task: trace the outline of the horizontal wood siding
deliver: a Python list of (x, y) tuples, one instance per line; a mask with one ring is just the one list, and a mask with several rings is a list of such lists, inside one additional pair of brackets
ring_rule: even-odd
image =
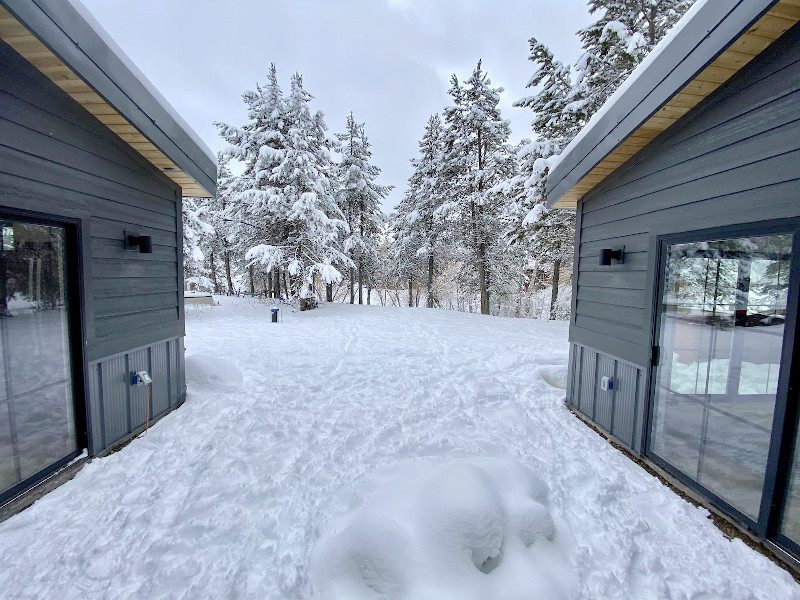
[[(88, 279), (85, 288), (87, 359), (94, 360), (163, 339), (165, 334), (182, 336), (179, 241), (180, 188), (6, 45), (0, 42), (0, 208), (79, 218), (87, 222), (88, 239), (82, 239), (83, 265)], [(124, 231), (153, 237), (153, 254), (141, 254), (135, 250), (124, 250)], [(107, 422), (111, 435), (125, 428), (116, 413)]]
[[(732, 79), (616, 171), (579, 204), (580, 230), (571, 339), (643, 367), (649, 363), (655, 260), (651, 253), (655, 237), (660, 234), (800, 216), (800, 27), (796, 26)], [(625, 246), (624, 264), (599, 267), (600, 249)]]

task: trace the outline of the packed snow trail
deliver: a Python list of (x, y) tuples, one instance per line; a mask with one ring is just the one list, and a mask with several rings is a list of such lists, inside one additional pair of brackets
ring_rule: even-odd
[[(576, 598), (731, 598), (800, 598), (800, 588), (788, 574), (738, 540), (727, 540), (701, 510), (685, 502), (577, 420), (563, 404), (568, 345), (566, 323), (504, 319), (436, 310), (326, 305), (306, 313), (286, 312), (284, 323), (271, 324), (268, 306), (255, 301), (222, 298), (222, 307), (187, 310), (187, 402), (117, 454), (90, 462), (75, 478), (0, 526), (0, 598), (117, 599), (294, 599), (315, 597), (314, 578), (337, 567), (325, 543), (344, 519), (370, 531), (362, 514), (405, 473), (466, 464), (466, 486), (473, 485), (475, 459), (517, 463), (548, 488), (546, 504), (560, 533), (559, 559), (565, 564), (569, 580), (561, 590)], [(517, 590), (513, 581), (497, 582), (504, 598), (539, 598), (543, 589)], [(491, 464), (484, 479), (504, 483)], [(388, 537), (372, 540), (381, 552), (393, 541)], [(428, 573), (445, 586), (451, 572)], [(483, 576), (501, 578), (502, 566)], [(379, 583), (384, 573), (370, 573)]]

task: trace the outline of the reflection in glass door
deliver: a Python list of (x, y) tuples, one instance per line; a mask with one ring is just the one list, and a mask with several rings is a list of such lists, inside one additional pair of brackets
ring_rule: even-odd
[(69, 334), (69, 317), (66, 240), (64, 227), (4, 220), (0, 232), (0, 496), (55, 463), (76, 453), (77, 447)]
[(660, 301), (660, 363), (655, 375), (654, 402), (648, 450), (753, 521), (758, 520), (765, 479), (780, 368), (789, 284), (792, 234), (782, 234), (667, 245), (664, 280)]

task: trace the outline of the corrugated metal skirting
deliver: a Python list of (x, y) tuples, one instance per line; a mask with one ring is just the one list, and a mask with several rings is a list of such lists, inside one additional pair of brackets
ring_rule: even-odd
[(146, 424), (148, 412), (146, 386), (131, 386), (131, 372), (147, 370), (152, 379), (149, 413), (151, 421), (176, 407), (184, 400), (185, 387), (183, 338), (173, 338), (117, 355), (90, 362), (88, 387), (90, 399), (90, 450), (92, 454), (97, 454), (121, 442)]
[[(570, 373), (567, 398), (567, 402), (601, 428), (638, 453), (642, 452), (643, 415), (646, 398), (646, 370), (640, 367), (573, 342), (570, 352)], [(613, 380), (613, 390), (605, 391), (601, 389), (601, 379), (605, 376)]]

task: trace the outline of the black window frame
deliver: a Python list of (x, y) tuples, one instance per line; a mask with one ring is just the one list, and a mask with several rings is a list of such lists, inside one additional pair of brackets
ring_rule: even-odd
[(799, 410), (796, 396), (800, 379), (800, 352), (794, 352), (798, 336), (797, 320), (800, 301), (800, 218), (790, 218), (660, 234), (654, 235), (650, 248), (655, 251), (655, 272), (653, 281), (651, 345), (655, 348), (660, 345), (661, 325), (661, 306), (666, 274), (666, 250), (669, 245), (742, 237), (793, 234), (786, 318), (772, 428), (760, 508), (757, 520), (752, 519), (651, 451), (651, 442), (658, 366), (654, 365), (650, 367), (642, 450), (646, 458), (684, 485), (698, 493), (711, 505), (727, 514), (760, 538), (773, 541), (796, 557), (800, 557), (800, 544), (780, 534), (779, 529), (787, 492), (792, 456), (797, 439)]
[(85, 336), (85, 304), (84, 283), (85, 273), (83, 253), (86, 223), (82, 218), (47, 214), (4, 207), (0, 207), (0, 221), (12, 221), (22, 223), (63, 228), (65, 233), (66, 253), (68, 312), (68, 328), (70, 368), (72, 384), (76, 450), (0, 493), (0, 506), (18, 497), (78, 457), (85, 451), (90, 451), (89, 436), (89, 416), (87, 408), (86, 385), (86, 364), (84, 354)]

